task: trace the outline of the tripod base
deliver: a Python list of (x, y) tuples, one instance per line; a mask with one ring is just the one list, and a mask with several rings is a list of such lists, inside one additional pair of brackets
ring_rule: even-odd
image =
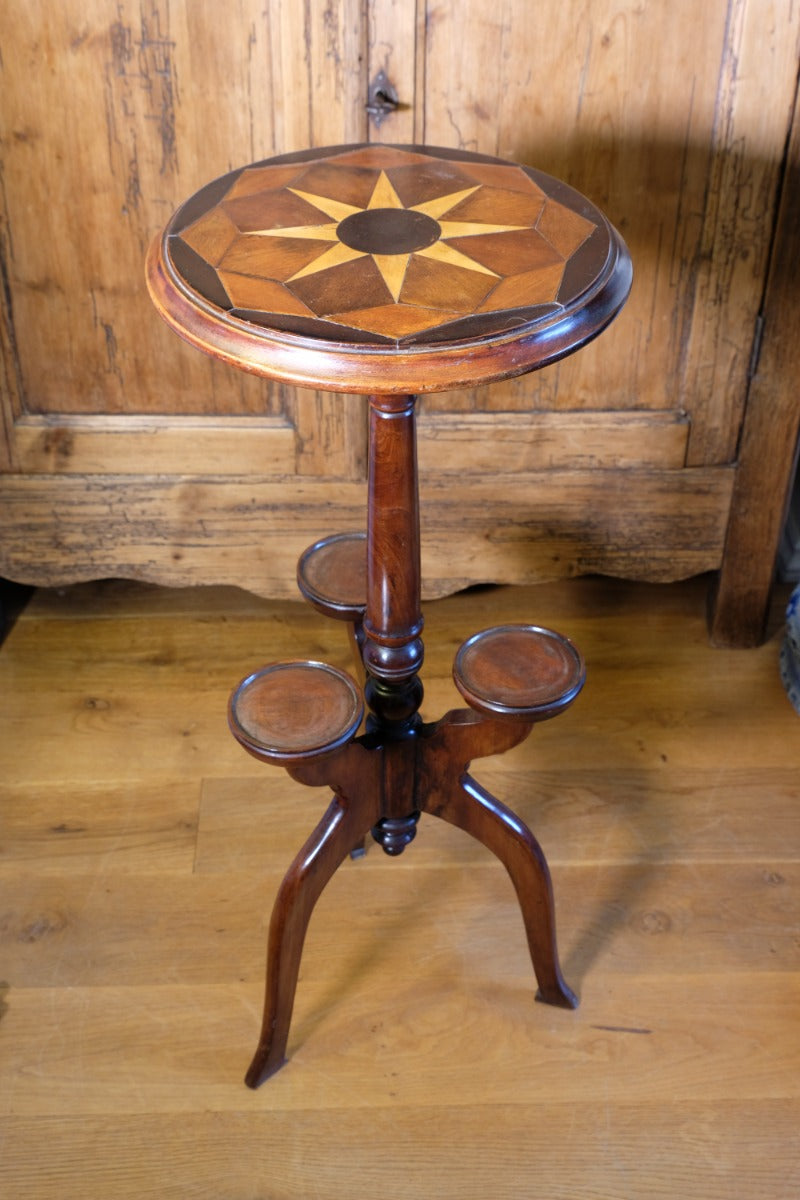
[(404, 851), (420, 812), (435, 816), (470, 833), (502, 862), (513, 882), (521, 909), (540, 1001), (571, 1009), (579, 1002), (562, 977), (557, 955), (554, 903), (549, 870), (542, 849), (523, 821), (467, 774), (468, 763), (474, 758), (500, 753), (523, 741), (533, 727), (530, 721), (496, 719), (465, 709), (451, 711), (437, 723), (418, 727), (401, 740), (384, 740), (373, 731), (325, 754), (287, 765), (290, 776), (311, 786), (328, 786), (335, 793), (328, 810), (289, 868), (275, 900), (268, 938), (266, 995), (260, 1041), (245, 1080), (250, 1087), (257, 1087), (283, 1066), (305, 934), (317, 899), (339, 866), (370, 831), (381, 830), (383, 848), (392, 855)]
[[(320, 612), (348, 623), (357, 680), (320, 662), (273, 664), (247, 677), (234, 692), (229, 707), (230, 729), (248, 752), (263, 761), (283, 765), (294, 779), (312, 786), (327, 786), (334, 793), (328, 810), (287, 871), (274, 904), (268, 939), (266, 995), (260, 1040), (245, 1081), (255, 1088), (283, 1066), (305, 934), (315, 903), (343, 860), (363, 854), (368, 833), (393, 858), (404, 852), (413, 839), (421, 813), (433, 815), (471, 834), (503, 863), (516, 889), (538, 987), (537, 1000), (570, 1009), (579, 1002), (562, 977), (557, 954), (553, 895), (549, 870), (541, 847), (525, 824), (467, 773), (471, 760), (507, 751), (527, 737), (534, 725), (558, 715), (572, 703), (584, 685), (585, 669), (581, 655), (569, 639), (549, 629), (531, 625), (504, 625), (483, 630), (466, 640), (455, 655), (454, 682), (471, 708), (451, 711), (438, 722), (426, 725), (415, 714), (405, 720), (373, 715), (363, 724), (363, 692), (375, 707), (391, 712), (391, 690), (365, 675), (362, 659), (366, 553), (365, 534), (353, 533), (324, 538), (303, 552), (298, 565), (299, 590)], [(415, 712), (422, 691), (418, 682), (399, 696)]]

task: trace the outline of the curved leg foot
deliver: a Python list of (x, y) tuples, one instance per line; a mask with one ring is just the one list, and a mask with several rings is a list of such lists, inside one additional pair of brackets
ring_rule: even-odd
[(338, 867), (374, 823), (375, 815), (372, 805), (352, 803), (340, 796), (334, 796), (328, 810), (291, 865), (280, 887), (273, 909), (268, 937), (266, 990), (262, 1028), (258, 1048), (244, 1080), (249, 1087), (256, 1088), (278, 1070), (286, 1061), (285, 1053), (305, 935), (315, 903)]
[(555, 929), (555, 912), (550, 872), (541, 847), (528, 828), (514, 813), (490, 794), (467, 773), (447, 794), (433, 798), (426, 810), (468, 832), (494, 853), (506, 868), (515, 888), (521, 909), (534, 971), (539, 987), (537, 999), (556, 1006), (575, 1009), (579, 1000), (563, 979), (558, 960)]

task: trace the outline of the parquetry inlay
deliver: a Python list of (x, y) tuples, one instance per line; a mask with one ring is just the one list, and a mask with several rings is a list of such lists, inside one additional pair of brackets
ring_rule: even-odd
[(515, 312), (525, 321), (551, 315), (570, 302), (602, 265), (607, 244), (602, 226), (568, 204), (572, 194), (556, 185), (557, 196), (548, 193), (549, 178), (512, 164), (414, 148), (368, 146), (289, 162), (251, 166), (214, 185), (206, 208), (177, 214), (168, 241), (173, 266), (180, 278), (207, 301), (245, 321), (313, 336), (336, 337), (337, 325), (344, 340), (414, 343), (464, 336), (463, 330), (496, 329)]

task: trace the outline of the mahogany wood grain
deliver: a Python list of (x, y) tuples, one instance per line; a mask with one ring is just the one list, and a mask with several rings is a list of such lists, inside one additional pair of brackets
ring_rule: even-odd
[(367, 542), (365, 533), (356, 532), (329, 536), (308, 547), (300, 556), (297, 567), (297, 583), (302, 595), (326, 616), (350, 622), (361, 621), (366, 607), (367, 587)]
[[(539, 999), (561, 1007), (575, 1008), (578, 1000), (562, 978), (556, 945), (554, 906), (550, 876), (544, 854), (525, 823), (465, 773), (472, 758), (495, 755), (522, 742), (531, 730), (533, 721), (499, 720), (456, 709), (434, 724), (409, 728), (406, 722), (378, 720), (366, 734), (328, 756), (299, 758), (287, 768), (294, 779), (309, 785), (330, 787), (335, 795), (324, 817), (288, 870), (274, 903), (268, 943), (266, 988), (262, 1029), (257, 1049), (246, 1076), (248, 1086), (257, 1087), (283, 1066), (304, 938), (315, 903), (339, 865), (370, 830), (391, 857), (400, 854), (413, 839), (421, 810), (468, 831), (502, 861), (514, 883), (525, 926), (533, 968), (539, 985)], [(402, 733), (393, 726), (405, 725)]]
[(563, 978), (556, 948), (555, 910), (550, 872), (541, 847), (525, 823), (466, 772), (445, 796), (432, 791), (429, 801), (429, 811), (468, 832), (496, 855), (504, 865), (513, 883), (521, 910), (533, 967), (539, 987), (536, 998), (549, 1004), (569, 1009), (578, 1007), (578, 998)]
[(363, 713), (363, 702), (358, 687), (344, 672), (323, 663), (302, 660), (270, 664), (248, 675), (235, 689), (229, 702), (229, 722), (232, 733), (247, 751), (260, 760), (289, 766), (295, 761), (326, 754), (350, 740), (360, 725)]
[(360, 800), (354, 803), (337, 794), (317, 827), (300, 851), (285, 876), (277, 895), (270, 923), (267, 956), (267, 984), (262, 1029), (258, 1047), (246, 1076), (248, 1086), (257, 1087), (283, 1066), (306, 929), (316, 901), (337, 868), (362, 840), (367, 830), (377, 819), (377, 814), (369, 808), (375, 801), (364, 791)]
[[(368, 509), (367, 526), (367, 602), (364, 620), (364, 665), (374, 680), (372, 707), (388, 720), (411, 720), (418, 709), (422, 694), (417, 675), (423, 660), (421, 594), (421, 565), (418, 480), (416, 453), (414, 397), (373, 396), (370, 400)], [(394, 698), (387, 708), (390, 695)]]
[[(334, 619), (347, 621), (348, 636), (353, 658), (353, 673), (363, 690), (367, 684), (363, 656), (364, 636), (363, 621), (366, 605), (367, 583), (367, 533), (355, 532), (329, 536), (313, 544), (302, 553), (297, 563), (297, 581), (300, 592), (317, 610)], [(362, 857), (366, 851), (365, 839), (361, 838), (350, 851), (351, 858)]]
[[(457, 661), (456, 680), (479, 717), (452, 714), (423, 727), (420, 513), (414, 394), (519, 375), (564, 357), (593, 339), (614, 319), (627, 297), (633, 271), (625, 244), (600, 211), (570, 187), (538, 171), (467, 151), (377, 144), (342, 146), (285, 155), (231, 172), (201, 189), (178, 209), (147, 255), (147, 280), (156, 309), (178, 334), (210, 355), (272, 380), (369, 393), (366, 565), (366, 605), (363, 615), (344, 592), (333, 604), (306, 580), (306, 568), (325, 561), (325, 543), (316, 543), (299, 562), (298, 583), (311, 602), (359, 625), (369, 716), (364, 735), (352, 741), (361, 719), (360, 700), (345, 676), (318, 663), (275, 664), (245, 679), (228, 706), (231, 730), (247, 751), (269, 762), (283, 762), (294, 779), (334, 791), (329, 810), (289, 869), (272, 910), (262, 1033), (246, 1082), (255, 1088), (283, 1064), (305, 932), (315, 903), (343, 858), (361, 847), (367, 831), (394, 858), (414, 839), (421, 811), (431, 812), (471, 832), (503, 861), (516, 888), (542, 1000), (570, 1008), (578, 1002), (561, 977), (556, 948), (552, 890), (546, 860), (526, 825), (465, 774), (471, 759), (516, 745), (536, 723), (568, 707), (583, 685), (583, 661), (567, 640), (540, 628), (490, 630), (466, 643)], [(495, 712), (516, 720), (512, 726), (494, 721)]]
[(472, 707), (489, 714), (540, 721), (556, 715), (573, 702), (582, 688), (585, 678), (585, 665), (579, 651), (568, 639), (554, 631), (535, 626), (496, 626), (475, 634), (460, 647), (454, 662), (454, 679), (460, 692)]
[[(268, 761), (285, 762), (292, 777), (311, 786), (328, 785), (335, 792), (327, 813), (288, 870), (275, 901), (268, 940), (266, 990), (260, 1039), (245, 1080), (250, 1087), (260, 1086), (284, 1064), (305, 933), (316, 901), (346, 855), (361, 855), (369, 831), (389, 855), (397, 857), (414, 838), (421, 811), (428, 812), (469, 832), (502, 860), (516, 889), (541, 1000), (571, 1009), (579, 1002), (564, 980), (558, 958), (552, 885), (545, 856), (526, 824), (466, 773), (472, 758), (498, 754), (524, 740), (535, 723), (555, 715), (573, 702), (584, 681), (584, 660), (566, 638), (535, 626), (501, 626), (470, 638), (456, 657), (455, 681), (477, 712), (454, 710), (432, 725), (422, 725), (417, 713), (423, 696), (417, 673), (422, 661), (418, 502), (413, 398), (371, 397), (366, 617), (362, 625), (359, 609), (337, 598), (336, 561), (346, 572), (338, 587), (343, 593), (358, 591), (346, 573), (356, 549), (362, 563), (358, 536), (339, 535), (311, 546), (301, 557), (297, 570), (302, 592), (323, 612), (355, 617), (354, 646), (363, 650), (367, 698), (373, 713), (364, 736), (347, 745), (356, 725), (345, 726), (338, 695), (325, 698), (317, 689), (312, 722), (303, 719), (303, 705), (271, 688), (269, 718), (259, 711), (261, 740), (254, 745), (252, 724), (237, 712), (261, 683), (258, 674), (243, 682), (231, 703), (231, 728), (246, 750)], [(316, 559), (324, 585), (324, 597), (306, 581)], [(287, 668), (314, 680), (312, 664), (289, 664)], [(292, 749), (276, 749), (273, 729), (280, 727)], [(329, 731), (329, 753), (320, 756), (320, 729)], [(266, 677), (271, 684), (278, 677), (274, 669)]]

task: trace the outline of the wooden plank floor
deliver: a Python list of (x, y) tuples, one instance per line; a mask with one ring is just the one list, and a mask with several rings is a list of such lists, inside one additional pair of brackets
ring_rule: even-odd
[(501, 867), (465, 835), (427, 817), (404, 856), (392, 861), (376, 848), (339, 871), (317, 906), (305, 951), (286, 1068), (254, 1094), (241, 1083), (259, 1030), (266, 921), (281, 874), (322, 811), (327, 797), (249, 759), (226, 733), (228, 689), (249, 669), (275, 657), (315, 656), (347, 666), (343, 630), (299, 604), (262, 602), (230, 589), (178, 593), (118, 582), (36, 594), (0, 650), (0, 1174), (4, 1198), (166, 1197), (259, 1200), (360, 1197), (515, 1198), (794, 1198), (800, 1195), (800, 723), (778, 678), (779, 608), (767, 643), (757, 651), (713, 651), (705, 641), (705, 580), (664, 588), (582, 579), (538, 588), (481, 590), (428, 605), (425, 714), (433, 718), (459, 701), (448, 674), (456, 645), (474, 630), (509, 619), (550, 624), (574, 637), (588, 658), (589, 680), (577, 705), (506, 756), (477, 763), (474, 774), (529, 821), (552, 863), (564, 974), (583, 1000), (574, 1014), (533, 1003), (533, 981), (512, 888)]

